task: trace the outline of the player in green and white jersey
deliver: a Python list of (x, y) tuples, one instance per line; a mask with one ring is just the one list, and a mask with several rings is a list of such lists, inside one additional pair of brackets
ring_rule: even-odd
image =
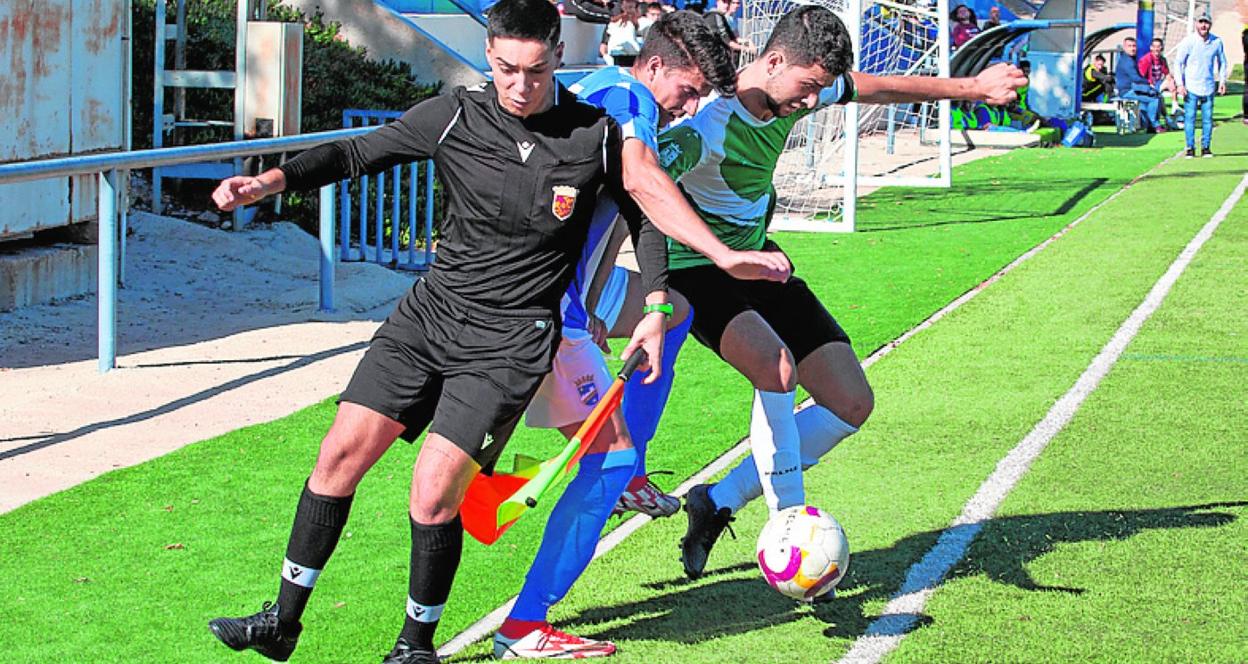
[[(695, 312), (692, 331), (696, 338), (748, 378), (755, 389), (750, 430), (752, 454), (715, 485), (699, 485), (690, 491), (685, 508), (690, 522), (680, 550), (686, 574), (695, 579), (702, 574), (709, 551), (735, 511), (762, 494), (772, 512), (805, 502), (802, 471), (863, 424), (873, 409), (873, 394), (845, 333), (799, 276), (782, 283), (737, 281), (692, 250), (669, 240), (669, 284), (687, 297)], [(738, 74), (737, 97), (717, 99), (705, 105), (697, 115), (660, 136), (659, 160), (715, 234), (730, 248), (741, 250), (776, 248), (765, 236), (775, 202), (773, 174), (790, 130), (798, 120), (823, 106), (850, 102), (897, 103), (961, 99), (1007, 104), (1028, 79), (1012, 65), (997, 65), (972, 78), (880, 77), (850, 71), (852, 48), (849, 32), (831, 10), (805, 5), (789, 12), (777, 24), (761, 56)], [(816, 404), (795, 415), (793, 411), (797, 384), (810, 393)]]

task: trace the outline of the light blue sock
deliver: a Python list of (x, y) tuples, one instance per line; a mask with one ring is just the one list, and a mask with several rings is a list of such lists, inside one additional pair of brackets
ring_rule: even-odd
[(541, 545), (510, 615), (513, 620), (545, 621), (549, 608), (563, 598), (591, 561), (597, 542), (616, 502), (631, 478), (636, 462), (635, 450), (629, 449), (584, 456), (581, 460), (579, 472), (555, 505), (544, 532)]
[(674, 367), (681, 348), (688, 337), (693, 318), (692, 309), (685, 320), (665, 333), (664, 348), (661, 364), (662, 374), (654, 384), (646, 385), (642, 383), (644, 376), (636, 373), (625, 386), (622, 406), (623, 414), (637, 454), (637, 467), (633, 476), (646, 475), (645, 455), (648, 443), (653, 438), (671, 392), (674, 379)]

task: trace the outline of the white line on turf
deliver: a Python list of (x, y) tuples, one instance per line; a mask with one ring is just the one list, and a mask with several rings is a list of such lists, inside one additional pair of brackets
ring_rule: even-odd
[[(964, 293), (894, 340), (880, 347), (863, 360), (862, 367), (866, 369), (890, 353), (901, 344), (969, 301), (989, 286), (1050, 245), (1128, 189), (1174, 158), (1173, 155), (1135, 178), (1079, 217), (999, 270), (987, 279)], [(486, 638), (500, 626), (516, 601), (514, 596), (505, 603), (465, 629), (438, 649), (439, 656), (448, 657), (477, 641)], [(670, 495), (682, 497), (693, 487), (706, 481), (735, 462), (751, 450), (747, 436), (736, 445), (678, 486)], [(595, 550), (594, 559), (604, 555), (651, 520), (648, 516), (639, 514), (627, 520), (601, 540)], [(808, 399), (797, 407), (799, 411), (813, 404), (812, 400)]]
[(840, 661), (844, 664), (864, 664), (878, 662), (897, 647), (906, 634), (914, 628), (928, 599), (935, 591), (944, 577), (962, 557), (981, 528), (992, 518), (999, 506), (1051, 440), (1069, 423), (1087, 397), (1094, 391), (1144, 324), (1158, 308), (1198, 251), (1228, 215), (1248, 187), (1246, 174), (1220, 208), (1192, 239), (1152, 288), (1142, 302), (1122, 324), (1073, 385), (1019, 444), (1006, 455), (967, 503), (962, 512), (940, 536), (931, 550), (910, 568), (900, 589)]

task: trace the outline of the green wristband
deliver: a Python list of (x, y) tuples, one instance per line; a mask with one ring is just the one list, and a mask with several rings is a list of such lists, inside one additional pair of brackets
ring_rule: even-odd
[(674, 310), (673, 305), (669, 303), (664, 303), (660, 304), (646, 304), (643, 308), (643, 316), (655, 312), (659, 312), (664, 314), (666, 318), (672, 317)]

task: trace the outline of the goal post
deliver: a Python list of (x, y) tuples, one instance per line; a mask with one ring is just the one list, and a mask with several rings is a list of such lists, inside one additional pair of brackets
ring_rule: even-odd
[[(773, 178), (777, 199), (771, 229), (823, 232), (853, 232), (856, 223), (859, 188), (896, 185), (946, 187), (951, 183), (950, 104), (944, 102), (936, 104), (851, 104), (823, 109), (799, 121), (791, 132)], [(948, 0), (787, 0), (746, 0), (741, 33), (761, 48), (779, 18), (792, 8), (814, 3), (834, 11), (850, 30), (854, 51), (854, 69), (873, 75), (949, 75)]]

